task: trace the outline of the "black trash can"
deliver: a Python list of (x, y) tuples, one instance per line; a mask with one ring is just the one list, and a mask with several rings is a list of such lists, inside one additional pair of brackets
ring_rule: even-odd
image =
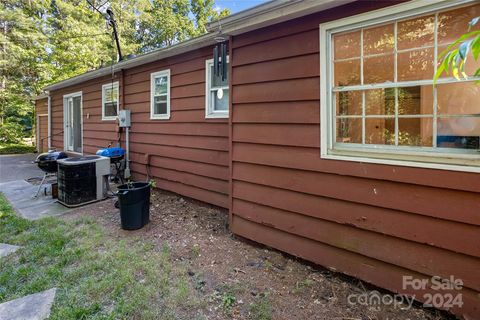
[(123, 229), (130, 230), (140, 229), (149, 222), (150, 196), (150, 184), (146, 182), (135, 182), (133, 183), (125, 184), (118, 187), (117, 197), (118, 196), (122, 230)]

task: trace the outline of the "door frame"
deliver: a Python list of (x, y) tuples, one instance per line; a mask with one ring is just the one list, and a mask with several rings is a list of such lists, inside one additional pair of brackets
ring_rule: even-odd
[(73, 150), (67, 150), (67, 130), (66, 126), (67, 118), (67, 112), (68, 104), (67, 99), (76, 97), (80, 96), (80, 112), (81, 120), (80, 118), (81, 130), (81, 145), (82, 143), (80, 155), (81, 154), (83, 154), (84, 143), (83, 138), (84, 125), (83, 122), (83, 96), (82, 91), (77, 91), (79, 92), (68, 93), (70, 94), (63, 95), (63, 122), (64, 140), (63, 144), (64, 146), (64, 150), (70, 152), (75, 153), (79, 153)]

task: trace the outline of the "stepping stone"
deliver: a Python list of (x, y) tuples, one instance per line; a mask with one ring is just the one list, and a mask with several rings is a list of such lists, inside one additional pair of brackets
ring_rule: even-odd
[(1, 243), (0, 244), (0, 258), (8, 255), (14, 252), (20, 248), (19, 246), (12, 245)]
[(51, 308), (56, 294), (56, 287), (48, 290), (13, 300), (0, 304), (0, 319), (5, 320), (42, 320), (47, 319), (50, 315)]

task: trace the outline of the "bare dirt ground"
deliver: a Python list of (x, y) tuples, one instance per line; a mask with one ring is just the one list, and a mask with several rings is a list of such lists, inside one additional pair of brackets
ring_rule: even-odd
[(125, 231), (120, 228), (119, 211), (114, 208), (112, 199), (83, 208), (68, 214), (68, 218), (86, 215), (95, 217), (112, 241), (128, 238), (136, 238), (140, 241), (154, 241), (154, 245), (160, 250), (167, 245), (170, 249), (173, 268), (179, 268), (178, 272), (183, 273), (188, 284), (189, 297), (195, 296), (195, 302), (177, 311), (178, 318), (201, 319), (381, 319), (455, 319), (445, 313), (421, 307), (417, 305), (410, 309), (405, 305), (376, 306), (350, 305), (346, 297), (352, 294), (372, 293), (375, 289), (383, 295), (390, 294), (352, 278), (331, 272), (318, 266), (314, 266), (295, 258), (234, 236), (227, 229), (228, 216), (227, 211), (169, 193), (157, 190), (152, 194), (151, 222), (141, 230), (133, 231)]

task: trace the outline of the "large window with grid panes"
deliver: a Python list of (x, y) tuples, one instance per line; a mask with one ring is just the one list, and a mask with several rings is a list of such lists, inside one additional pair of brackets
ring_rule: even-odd
[(348, 160), (359, 158), (370, 162), (393, 163), (431, 167), (436, 168), (431, 164), (451, 165), (468, 168), (480, 166), (480, 87), (474, 74), (480, 63), (469, 54), (465, 67), (466, 76), (456, 79), (451, 74), (443, 73), (434, 87), (433, 78), (436, 71), (438, 58), (446, 48), (468, 30), (469, 22), (480, 15), (480, 3), (465, 1), (439, 1), (435, 3), (422, 1), (423, 6), (409, 3), (382, 10), (380, 17), (373, 19), (371, 13), (366, 15), (329, 23), (320, 26), (321, 34), (328, 42), (321, 53), (321, 63), (323, 75), (321, 92), (326, 93), (322, 100), (322, 156)]

